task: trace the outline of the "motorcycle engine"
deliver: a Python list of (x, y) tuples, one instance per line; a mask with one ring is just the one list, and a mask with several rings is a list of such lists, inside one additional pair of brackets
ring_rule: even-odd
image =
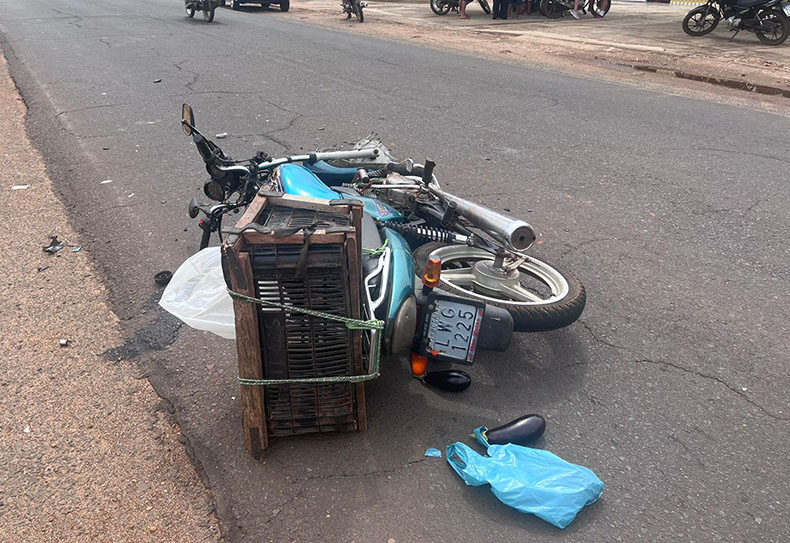
[[(414, 198), (416, 191), (407, 189), (391, 189), (383, 191), (382, 198), (395, 207), (413, 209), (415, 205)], [(421, 182), (420, 178), (413, 176), (405, 176), (395, 173), (391, 173), (383, 180), (384, 184), (395, 185), (411, 185), (418, 186)]]
[(741, 22), (741, 18), (732, 16), (733, 17), (729, 17), (725, 20), (727, 25), (730, 29), (735, 30), (739, 29), (739, 27)]

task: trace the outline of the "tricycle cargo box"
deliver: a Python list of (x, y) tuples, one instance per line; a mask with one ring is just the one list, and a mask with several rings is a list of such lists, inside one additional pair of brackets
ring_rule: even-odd
[[(347, 325), (342, 319), (364, 319), (360, 294), (361, 246), (359, 237), (362, 205), (354, 200), (323, 200), (262, 192), (255, 199), (234, 228), (226, 231), (222, 262), (234, 294), (234, 304), (244, 437), (246, 447), (258, 459), (272, 437), (306, 433), (364, 430), (366, 425), (363, 383), (339, 382), (315, 383), (316, 378), (332, 378), (365, 374), (367, 358), (362, 330)], [(263, 380), (289, 380), (286, 384), (244, 384)], [(308, 310), (308, 314), (288, 308)], [(312, 383), (299, 382), (312, 379)]]

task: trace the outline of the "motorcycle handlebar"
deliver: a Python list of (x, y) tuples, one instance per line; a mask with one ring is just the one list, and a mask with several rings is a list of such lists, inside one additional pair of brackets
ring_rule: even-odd
[(366, 149), (364, 150), (340, 151), (319, 152), (280, 158), (258, 164), (258, 170), (264, 170), (283, 164), (295, 162), (311, 162), (340, 159), (376, 158), (379, 153), (377, 149)]
[[(256, 167), (258, 171), (265, 170), (284, 164), (298, 162), (312, 162), (328, 160), (343, 159), (376, 158), (380, 152), (376, 149), (367, 149), (365, 150), (340, 151), (318, 152), (302, 155), (298, 155), (273, 159), (262, 163), (258, 163)], [(221, 165), (217, 164), (215, 169), (225, 172), (238, 172), (247, 174), (252, 173), (253, 169), (248, 166), (238, 164), (234, 165)]]

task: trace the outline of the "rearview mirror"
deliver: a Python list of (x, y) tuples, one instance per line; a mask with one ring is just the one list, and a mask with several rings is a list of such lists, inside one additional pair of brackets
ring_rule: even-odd
[(190, 105), (185, 102), (182, 106), (182, 129), (186, 135), (192, 135), (193, 131), (191, 128), (195, 126), (195, 122), (194, 115), (192, 109)]

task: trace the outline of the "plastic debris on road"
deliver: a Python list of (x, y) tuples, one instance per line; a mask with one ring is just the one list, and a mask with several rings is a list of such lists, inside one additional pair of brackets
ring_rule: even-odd
[(511, 444), (490, 446), (478, 428), (475, 433), (479, 442), (487, 447), (488, 456), (481, 455), (463, 443), (458, 442), (447, 447), (447, 461), (468, 486), (490, 485), (491, 491), (500, 501), (521, 512), (533, 514), (561, 529), (568, 526), (582, 508), (597, 501), (601, 497), (605, 484), (588, 468), (570, 463), (547, 451)]
[(218, 139), (223, 139), (227, 137), (228, 135), (227, 131), (222, 133), (216, 134), (215, 138), (216, 137)]
[(50, 236), (50, 241), (49, 245), (43, 247), (43, 250), (53, 254), (58, 252), (64, 248), (64, 243), (59, 240), (57, 236)]
[(235, 339), (235, 319), (232, 299), (228, 293), (221, 268), (221, 253), (219, 247), (209, 247), (188, 258), (174, 273), (160, 300), (159, 305), (191, 327), (200, 330), (208, 331), (228, 339)]
[(30, 185), (29, 184), (26, 184), (22, 185), (14, 185), (12, 186), (12, 190), (25, 190), (29, 189)]
[(428, 448), (425, 452), (424, 456), (428, 457), (432, 457), (441, 458), (442, 454), (440, 450), (436, 448)]

